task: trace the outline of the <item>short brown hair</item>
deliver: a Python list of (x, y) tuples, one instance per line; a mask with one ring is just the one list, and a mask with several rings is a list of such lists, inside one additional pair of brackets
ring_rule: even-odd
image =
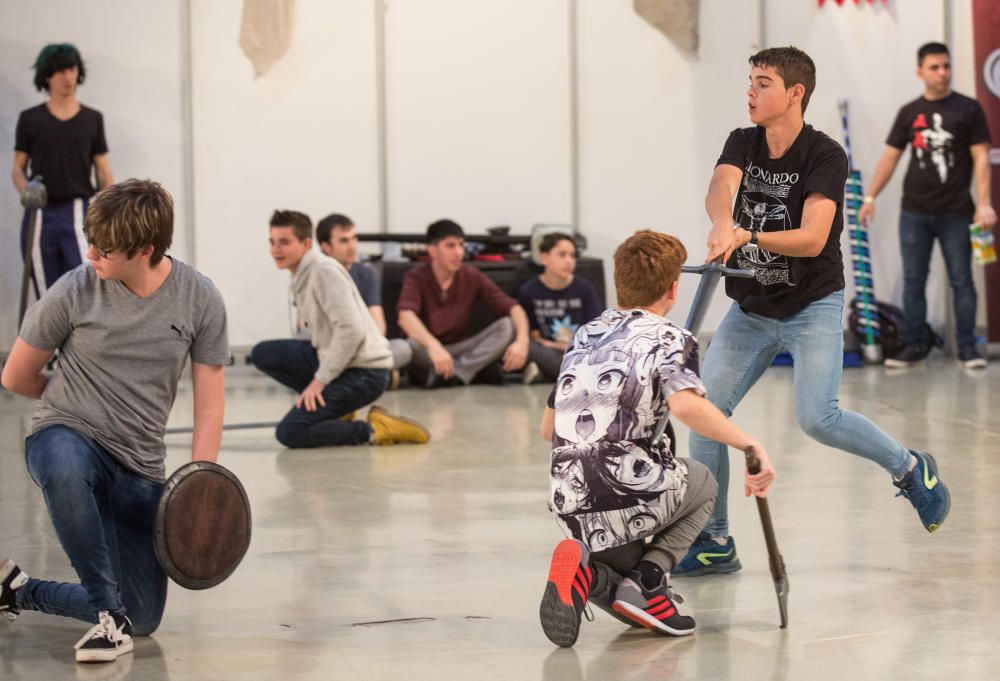
[(764, 49), (749, 58), (751, 66), (761, 68), (773, 68), (782, 79), (786, 89), (798, 84), (802, 84), (805, 90), (802, 102), (802, 112), (805, 112), (816, 83), (816, 71), (814, 62), (807, 53), (793, 46)]
[(290, 210), (275, 210), (270, 219), (270, 227), (291, 227), (296, 238), (301, 241), (312, 238), (313, 234), (311, 219), (303, 213)]
[(682, 264), (687, 260), (687, 252), (680, 240), (673, 236), (649, 230), (642, 230), (636, 232), (618, 247), (614, 254), (614, 277), (619, 308), (631, 308), (651, 305), (661, 298), (679, 277)]
[(328, 243), (332, 240), (332, 232), (336, 229), (353, 229), (355, 226), (351, 219), (345, 215), (339, 214), (332, 214), (325, 217), (318, 222), (316, 226), (316, 237), (319, 242)]
[(173, 201), (171, 195), (157, 182), (132, 178), (106, 188), (97, 193), (91, 202), (84, 219), (84, 233), (87, 241), (100, 250), (111, 252), (123, 251), (130, 258), (150, 245), (154, 248), (149, 262), (153, 265), (158, 264), (172, 243), (173, 223)]

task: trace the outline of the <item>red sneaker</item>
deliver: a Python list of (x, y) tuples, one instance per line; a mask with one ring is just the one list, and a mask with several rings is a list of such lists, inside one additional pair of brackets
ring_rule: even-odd
[(582, 615), (586, 607), (587, 599), (593, 579), (593, 572), (589, 564), (589, 551), (583, 543), (574, 539), (566, 539), (559, 543), (553, 553), (548, 581), (540, 606), (540, 618), (543, 630), (548, 639), (560, 647), (571, 647), (577, 639)]

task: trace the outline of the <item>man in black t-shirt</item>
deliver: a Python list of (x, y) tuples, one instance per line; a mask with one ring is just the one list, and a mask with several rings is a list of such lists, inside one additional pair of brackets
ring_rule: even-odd
[[(843, 199), (848, 170), (847, 157), (840, 145), (804, 122), (803, 114), (815, 85), (815, 67), (810, 57), (794, 47), (766, 49), (750, 58), (749, 115), (755, 127), (733, 130), (716, 165), (705, 204), (712, 222), (706, 262), (721, 257), (731, 266), (754, 269), (754, 279), (727, 279), (727, 292), (735, 302), (713, 336), (701, 372), (709, 399), (728, 417), (782, 349), (793, 355), (795, 416), (805, 432), (821, 443), (868, 459), (883, 467), (913, 505), (928, 532), (937, 529), (947, 516), (951, 500), (931, 455), (904, 448), (864, 416), (838, 408), (838, 395), (843, 363), (843, 330), (844, 280), (840, 238), (843, 226)], [(690, 440), (690, 456), (711, 469), (720, 486), (712, 517), (674, 574), (726, 573), (741, 569), (732, 536), (728, 536), (727, 498), (729, 467), (726, 446), (693, 433)]]
[[(113, 183), (101, 112), (82, 105), (76, 98), (77, 86), (85, 81), (85, 66), (77, 49), (71, 44), (55, 44), (44, 47), (35, 62), (34, 84), (39, 91), (44, 89), (50, 96), (46, 102), (21, 112), (17, 122), (12, 180), (18, 192), (23, 192), (29, 179), (40, 177), (47, 189), (48, 203), (40, 213), (40, 227), (35, 229), (35, 243), (28, 244), (29, 229), (27, 212), (22, 227), (22, 254), (30, 251), (34, 267), (36, 292), (40, 293), (66, 272), (82, 264), (87, 248), (82, 232), (83, 220), (90, 199), (98, 190)], [(92, 180), (92, 173), (96, 175), (96, 188)]]
[[(971, 245), (968, 227), (972, 221), (991, 231), (996, 222), (996, 214), (990, 203), (989, 129), (979, 102), (950, 90), (951, 66), (948, 48), (942, 43), (928, 43), (919, 48), (917, 76), (924, 82), (924, 95), (901, 107), (886, 140), (887, 145), (877, 166), (858, 218), (867, 225), (873, 216), (875, 199), (889, 181), (906, 146), (911, 146), (910, 162), (904, 180), (900, 226), (900, 240), (904, 281), (903, 304), (904, 311), (903, 348), (897, 356), (886, 360), (886, 367), (908, 367), (923, 361), (930, 349), (926, 317), (925, 289), (934, 239), (939, 242), (953, 292), (959, 360), (966, 368), (985, 368), (986, 362), (975, 347), (976, 294), (971, 269)], [(969, 191), (973, 173), (979, 202), (974, 206)]]

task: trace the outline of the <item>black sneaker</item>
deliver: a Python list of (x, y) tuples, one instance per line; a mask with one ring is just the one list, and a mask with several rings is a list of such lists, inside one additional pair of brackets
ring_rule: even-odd
[(450, 387), (455, 387), (464, 385), (461, 379), (454, 375), (449, 378), (446, 378), (432, 370), (428, 373), (428, 378), (425, 387), (427, 389), (436, 389)]
[(113, 614), (103, 610), (98, 616), (98, 623), (87, 632), (75, 645), (77, 662), (112, 662), (121, 655), (133, 652), (132, 624), (124, 614)]
[(620, 574), (605, 564), (596, 560), (591, 562), (591, 566), (593, 573), (593, 582), (591, 591), (588, 596), (588, 602), (609, 614), (613, 618), (633, 628), (644, 628), (643, 625), (616, 611), (612, 605), (619, 586), (624, 579)]
[(907, 368), (915, 366), (924, 361), (929, 353), (929, 348), (919, 345), (907, 345), (900, 350), (894, 357), (886, 358), (884, 362), (885, 366), (891, 368)]
[(570, 647), (576, 642), (580, 627), (581, 617), (585, 609), (593, 578), (593, 572), (589, 564), (589, 551), (583, 543), (574, 539), (566, 539), (559, 543), (553, 552), (548, 580), (540, 606), (540, 620), (544, 633), (552, 642), (561, 647)]
[(974, 345), (964, 346), (959, 348), (958, 355), (959, 362), (966, 368), (971, 369), (979, 369), (986, 368), (987, 364), (986, 360), (978, 351)]
[(0, 612), (10, 619), (15, 619), (19, 612), (16, 606), (16, 591), (28, 581), (28, 577), (11, 559), (5, 559), (0, 565)]
[(503, 370), (499, 362), (494, 362), (481, 369), (472, 379), (471, 384), (478, 385), (505, 385), (505, 378)]
[(694, 633), (696, 626), (694, 618), (680, 610), (685, 600), (668, 585), (668, 576), (664, 573), (655, 588), (649, 588), (642, 583), (641, 576), (637, 570), (633, 570), (618, 588), (613, 606), (615, 610), (654, 632), (672, 636), (685, 636)]

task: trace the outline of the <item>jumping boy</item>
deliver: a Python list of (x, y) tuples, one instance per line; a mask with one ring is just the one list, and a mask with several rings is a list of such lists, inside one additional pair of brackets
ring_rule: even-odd
[[(793, 355), (795, 415), (803, 430), (819, 443), (860, 456), (880, 465), (915, 508), (924, 527), (932, 533), (946, 520), (951, 497), (930, 454), (907, 449), (861, 414), (840, 409), (838, 395), (843, 362), (844, 269), (840, 245), (843, 222), (843, 195), (848, 171), (846, 154), (839, 144), (803, 121), (803, 115), (816, 83), (815, 65), (807, 54), (793, 46), (763, 50), (750, 58), (749, 115), (754, 127), (732, 130), (717, 163), (706, 196), (706, 209), (713, 225), (708, 240), (707, 262), (721, 256), (732, 266), (755, 269), (755, 279), (727, 279), (726, 292), (735, 301), (714, 335), (704, 362), (704, 378), (709, 398), (728, 417), (783, 348)], [(711, 518), (675, 574), (731, 573), (741, 568), (733, 538), (729, 536), (726, 497), (730, 469), (724, 442), (703, 434), (691, 433), (690, 457), (706, 465), (719, 483), (719, 497)]]
[(568, 537), (555, 548), (540, 611), (543, 630), (552, 643), (566, 647), (576, 642), (582, 613), (588, 600), (624, 622), (667, 635), (681, 636), (693, 633), (696, 621), (680, 609), (684, 601), (671, 587), (668, 576), (687, 551), (712, 511), (718, 486), (705, 465), (675, 456), (672, 441), (652, 439), (659, 418), (669, 413), (693, 429), (741, 451), (753, 446), (761, 462), (761, 472), (745, 476), (745, 493), (765, 497), (775, 474), (763, 446), (727, 420), (707, 399), (698, 372), (698, 343), (692, 334), (664, 318), (677, 300), (678, 279), (687, 251), (675, 237), (646, 230), (635, 233), (614, 252), (615, 280), (619, 309), (610, 309), (578, 330), (567, 351), (541, 425), (542, 436), (552, 442), (550, 508)]

